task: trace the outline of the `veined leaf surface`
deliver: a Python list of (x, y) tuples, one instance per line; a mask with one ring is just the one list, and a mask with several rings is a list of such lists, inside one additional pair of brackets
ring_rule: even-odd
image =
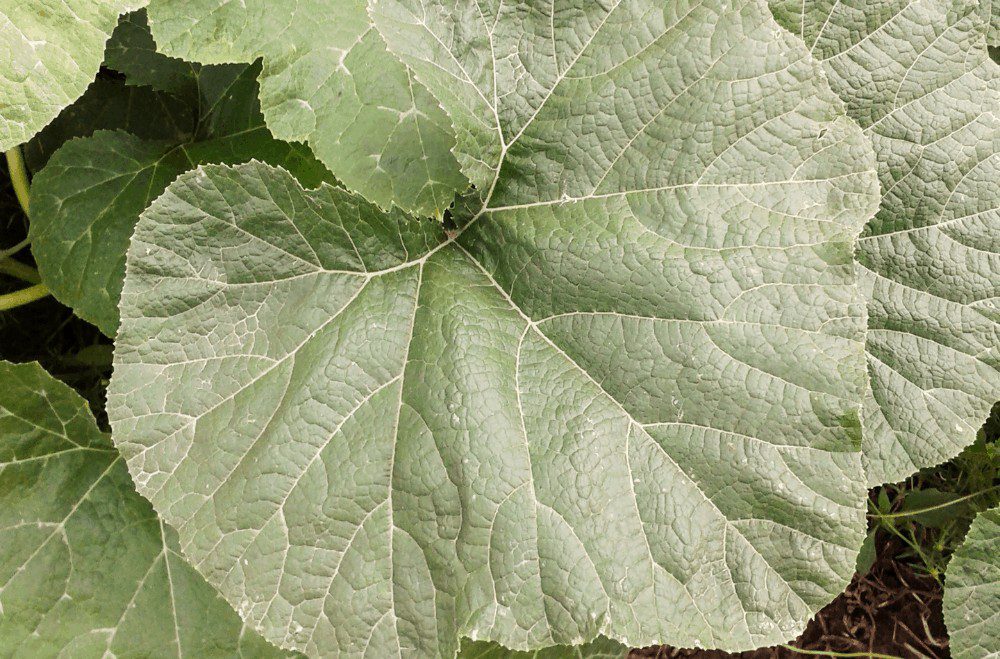
[(283, 654), (243, 625), (236, 614), (179, 555), (175, 532), (164, 526), (148, 503), (136, 493), (123, 462), (105, 434), (101, 433), (84, 400), (66, 385), (52, 378), (38, 365), (0, 362), (0, 541), (0, 655), (24, 657), (277, 657)]
[(947, 567), (943, 605), (944, 615), (949, 635), (951, 654), (956, 659), (995, 659), (1000, 656), (1000, 508), (993, 508), (977, 514), (961, 547), (956, 550)]
[(216, 0), (153, 0), (148, 12), (156, 43), (165, 54), (203, 63), (251, 62), (262, 57), (264, 64), (261, 80), (261, 106), (270, 131), (280, 140), (308, 142), (320, 160), (347, 186), (384, 208), (394, 205), (422, 216), (441, 215), (468, 185), (451, 150), (455, 140), (447, 117), (436, 101), (395, 57), (389, 54), (365, 12), (363, 0), (245, 0), (239, 3)]
[(872, 389), (865, 410), (864, 454), (870, 485), (901, 480), (915, 471), (948, 460), (974, 441), (977, 431), (1000, 396), (1000, 307), (1000, 132), (1000, 68), (988, 58), (979, 4), (973, 0), (910, 0), (815, 2), (772, 0), (775, 13), (785, 25), (803, 35), (807, 45), (822, 61), (828, 80), (871, 139), (877, 156), (883, 197), (878, 214), (867, 224), (856, 250), (869, 303), (868, 360)]
[(0, 150), (6, 150), (27, 141), (54, 119), (65, 108), (81, 96), (93, 80), (102, 62), (105, 44), (117, 24), (119, 15), (143, 6), (147, 0), (30, 0), (0, 0), (0, 52), (5, 55), (0, 77)]
[[(246, 618), (277, 644), (319, 655), (454, 656), (461, 635), (518, 649), (579, 643), (601, 634), (624, 643), (749, 648), (789, 639), (849, 581), (864, 531), (859, 413), (866, 382), (863, 351), (864, 302), (854, 278), (853, 239), (878, 202), (873, 155), (798, 39), (779, 28), (762, 2), (635, 3), (560, 15), (566, 47), (582, 50), (531, 60), (542, 66), (563, 63), (544, 94), (509, 86), (511, 111), (494, 112), (489, 88), (467, 113), (485, 124), (510, 115), (517, 125), (480, 134), (501, 147), (480, 157), (494, 175), (457, 206), (451, 226), (382, 211), (349, 192), (328, 186), (306, 191), (286, 172), (259, 164), (203, 168), (180, 177), (141, 217), (130, 248), (108, 410), (116, 438), (140, 490), (178, 531), (186, 555)], [(484, 18), (464, 5), (454, 12), (427, 6), (424, 15), (447, 21), (439, 34), (473, 39), (450, 50), (472, 59), (493, 57), (477, 33)], [(498, 16), (495, 30), (527, 46), (550, 21), (525, 9), (526, 16)], [(479, 99), (477, 88), (451, 80), (454, 93)], [(422, 77), (436, 63), (408, 59)]]
[[(206, 66), (192, 72), (193, 106), (202, 110), (192, 134), (168, 140), (146, 140), (125, 131), (99, 131), (91, 136), (65, 143), (32, 180), (30, 233), (33, 253), (43, 280), (58, 300), (71, 307), (77, 315), (98, 326), (106, 335), (114, 337), (118, 324), (118, 302), (125, 274), (125, 253), (139, 215), (178, 175), (202, 163), (240, 163), (254, 158), (287, 168), (309, 186), (331, 177), (305, 146), (275, 140), (264, 125), (258, 106), (256, 78), (258, 66)], [(170, 116), (154, 107), (144, 117), (145, 122), (169, 124)]]

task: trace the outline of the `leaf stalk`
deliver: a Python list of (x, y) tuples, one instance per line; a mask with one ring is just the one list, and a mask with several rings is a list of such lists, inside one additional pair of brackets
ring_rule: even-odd
[(6, 159), (9, 171), (9, 175), (18, 201), (24, 212), (28, 215), (29, 209), (30, 189), (28, 177), (21, 150), (18, 145), (6, 151)]
[(36, 284), (36, 285), (21, 289), (8, 294), (0, 295), (0, 311), (9, 310), (32, 302), (45, 297), (50, 294), (49, 288), (42, 284)]
[(41, 282), (40, 276), (36, 269), (28, 265), (13, 259), (4, 259), (0, 261), (0, 273), (6, 274), (31, 284), (37, 284)]

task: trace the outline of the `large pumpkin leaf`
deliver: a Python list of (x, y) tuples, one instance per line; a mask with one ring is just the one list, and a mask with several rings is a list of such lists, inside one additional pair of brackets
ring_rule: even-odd
[(103, 58), (105, 43), (114, 29), (120, 14), (136, 9), (145, 4), (145, 0), (105, 0), (97, 3), (92, 0), (0, 0), (0, 53), (4, 62), (0, 75), (0, 150), (7, 150), (28, 140), (83, 94), (97, 73)]
[(807, 45), (823, 60), (826, 76), (874, 143), (884, 197), (878, 213), (867, 225), (856, 249), (869, 302), (868, 360), (872, 392), (865, 409), (865, 459), (870, 484), (898, 481), (919, 469), (951, 459), (974, 440), (992, 405), (1000, 398), (1000, 277), (1000, 233), (1000, 122), (997, 117), (999, 68), (988, 59), (978, 2), (966, 0), (854, 0), (802, 3), (797, 0), (773, 0), (776, 13), (785, 25), (803, 35)]
[(963, 543), (955, 552), (947, 568), (943, 605), (945, 621), (948, 629), (952, 656), (956, 659), (990, 659), (1000, 657), (1000, 507), (978, 513)]
[(252, 631), (246, 630), (237, 615), (179, 555), (175, 532), (163, 526), (148, 503), (137, 494), (122, 460), (106, 436), (100, 432), (83, 398), (35, 365), (0, 362), (0, 544), (0, 655), (35, 657), (182, 657), (279, 656), (279, 652)]
[[(202, 163), (237, 163), (256, 158), (292, 170), (305, 184), (316, 185), (330, 175), (304, 146), (276, 141), (265, 127), (257, 105), (256, 66), (201, 67), (195, 74), (203, 114), (194, 132), (185, 139), (145, 140), (124, 131), (100, 131), (85, 139), (71, 141), (61, 148), (35, 177), (31, 189), (31, 225), (32, 250), (42, 279), (58, 300), (73, 308), (77, 315), (97, 325), (107, 335), (114, 336), (118, 325), (118, 302), (125, 273), (125, 253), (139, 214), (180, 174)], [(169, 117), (151, 111), (143, 120), (156, 124), (165, 123)]]
[[(453, 656), (463, 635), (519, 649), (583, 642), (600, 634), (628, 643), (745, 648), (786, 640), (847, 584), (864, 531), (859, 414), (866, 381), (863, 357), (864, 303), (855, 281), (852, 240), (878, 202), (872, 150), (824, 82), (800, 41), (777, 26), (762, 2), (707, 2), (687, 8), (643, 2), (561, 15), (560, 35), (584, 35), (588, 53), (531, 59), (541, 67), (563, 63), (545, 95), (497, 154), (481, 156), (498, 174), (456, 207), (453, 227), (383, 211), (330, 185), (306, 191), (289, 174), (261, 164), (202, 168), (177, 179), (141, 217), (131, 244), (108, 408), (116, 438), (140, 490), (179, 532), (184, 552), (241, 613), (276, 643), (320, 655)], [(496, 19), (509, 42), (529, 43), (550, 20), (531, 14)], [(470, 59), (492, 57), (465, 9), (425, 13), (460, 24), (476, 45), (452, 44)], [(504, 102), (523, 109), (522, 90), (508, 85)], [(504, 116), (482, 103), (482, 122)]]
[(308, 142), (320, 160), (347, 186), (383, 207), (395, 205), (420, 215), (441, 215), (451, 204), (456, 193), (468, 187), (451, 150), (455, 140), (448, 119), (435, 100), (388, 51), (372, 27), (361, 0), (247, 0), (239, 3), (216, 0), (155, 0), (148, 9), (156, 43), (165, 54), (203, 63), (251, 62), (262, 56), (261, 103), (268, 127), (278, 139)]

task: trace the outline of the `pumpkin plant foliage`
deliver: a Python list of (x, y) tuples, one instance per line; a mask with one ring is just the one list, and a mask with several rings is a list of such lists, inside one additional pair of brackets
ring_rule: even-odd
[[(863, 358), (864, 304), (854, 274), (853, 239), (878, 202), (872, 150), (800, 41), (779, 27), (762, 2), (682, 4), (644, 2), (561, 14), (553, 41), (547, 16), (389, 2), (372, 5), (372, 16), (385, 40), (448, 112), (457, 132), (456, 157), (477, 189), (457, 202), (448, 225), (382, 209), (339, 187), (305, 188), (286, 171), (259, 163), (202, 167), (183, 175), (141, 216), (129, 250), (108, 411), (118, 445), (140, 490), (178, 532), (183, 551), (244, 618), (277, 645), (314, 654), (452, 656), (462, 635), (517, 649), (578, 643), (600, 634), (634, 645), (658, 642), (742, 650), (792, 637), (850, 578), (864, 529), (859, 408), (867, 384)], [(529, 36), (535, 43), (515, 68), (513, 48)]]
[[(118, 324), (118, 303), (125, 272), (125, 250), (139, 215), (178, 175), (202, 163), (236, 163), (257, 159), (287, 168), (310, 186), (333, 178), (303, 145), (280, 142), (271, 136), (260, 113), (256, 80), (260, 68), (252, 65), (193, 66), (141, 48), (151, 43), (142, 12), (125, 18), (108, 45), (108, 64), (140, 69), (175, 103), (164, 102), (144, 108), (140, 122), (147, 125), (179, 125), (177, 133), (162, 139), (146, 139), (127, 130), (100, 131), (65, 144), (50, 158), (32, 182), (30, 237), (39, 272), (57, 298), (113, 338)], [(176, 100), (189, 109), (190, 123), (176, 122)], [(135, 52), (145, 53), (136, 62)]]
[(0, 361), (0, 542), (4, 554), (0, 567), (0, 652), (5, 656), (35, 656), (278, 657), (283, 654), (245, 627), (236, 614), (180, 555), (175, 532), (164, 525), (147, 501), (137, 494), (124, 464), (107, 435), (100, 431), (83, 397), (49, 375), (37, 364), (14, 364)]
[(148, 9), (154, 38), (162, 53), (201, 63), (251, 62), (262, 57), (261, 106), (269, 128), (278, 139), (308, 142), (320, 160), (348, 187), (385, 208), (394, 205), (423, 216), (444, 214), (457, 193), (468, 187), (451, 150), (454, 143), (450, 122), (436, 101), (388, 51), (366, 14), (363, 0), (346, 0), (334, 3), (323, 0), (250, 0), (237, 3), (214, 0), (153, 0)]
[(950, 459), (975, 440), (976, 433), (1000, 395), (1000, 230), (1000, 117), (1000, 71), (987, 52), (988, 23), (977, 1), (965, 0), (803, 2), (771, 0), (772, 8), (783, 25), (802, 36), (814, 55), (822, 60), (826, 77), (870, 138), (876, 153), (883, 196), (879, 211), (866, 226), (858, 242), (857, 256), (868, 301), (869, 325), (866, 349), (872, 389), (865, 406), (864, 452), (870, 485), (901, 480), (915, 471)]
[[(847, 584), (865, 533), (866, 488), (951, 458), (968, 444), (1000, 393), (998, 152), (995, 0), (699, 0), (553, 4), (424, 0), (163, 0), (93, 3), (0, 1), (0, 36), (19, 56), (0, 80), (0, 139), (5, 149), (22, 141), (32, 178), (30, 238), (41, 279), (57, 298), (117, 341), (107, 407), (113, 439), (100, 432), (82, 399), (34, 365), (0, 365), (0, 492), (7, 502), (0, 596), (0, 649), (24, 654), (277, 656), (292, 650), (315, 656), (520, 657), (622, 657), (628, 647), (656, 643), (741, 650), (787, 641)], [(997, 535), (984, 512), (950, 571), (945, 607), (957, 651), (971, 657), (994, 641), (978, 623), (993, 591), (974, 580)]]

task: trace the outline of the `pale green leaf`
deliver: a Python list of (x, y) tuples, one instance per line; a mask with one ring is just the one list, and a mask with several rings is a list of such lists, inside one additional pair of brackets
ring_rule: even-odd
[(105, 44), (117, 23), (119, 15), (143, 6), (146, 0), (0, 0), (0, 53), (3, 64), (0, 68), (0, 150), (7, 150), (28, 140), (83, 94), (96, 75), (102, 62)]
[(391, 54), (371, 26), (362, 0), (246, 0), (240, 3), (217, 0), (155, 0), (148, 9), (153, 35), (162, 52), (201, 63), (250, 62), (262, 56), (261, 103), (268, 127), (278, 139), (308, 142), (318, 157), (346, 186), (383, 207), (394, 205), (421, 215), (441, 215), (468, 185), (451, 150), (454, 140), (449, 120), (433, 98)]
[(990, 47), (1000, 47), (1000, 0), (981, 0), (981, 5), (983, 10), (983, 14), (988, 24), (987, 33), (987, 41)]
[(987, 56), (982, 18), (975, 0), (825, 0), (802, 3), (797, 0), (772, 0), (775, 12), (785, 25), (805, 35), (806, 43), (822, 61), (827, 78), (875, 145), (883, 196), (879, 212), (867, 225), (856, 250), (869, 303), (868, 362), (872, 385), (864, 417), (864, 452), (870, 485), (898, 481), (919, 469), (951, 459), (970, 443), (1000, 395), (1000, 236), (1000, 138), (998, 68)]
[[(873, 155), (797, 38), (780, 29), (762, 3), (709, 1), (696, 6), (624, 4), (604, 16), (568, 11), (560, 35), (587, 34), (588, 57), (562, 55), (550, 92), (508, 137), (496, 178), (457, 206), (453, 227), (382, 212), (354, 195), (329, 186), (305, 191), (290, 175), (260, 164), (202, 168), (175, 181), (141, 218), (131, 245), (108, 409), (117, 440), (140, 490), (179, 532), (186, 554), (235, 607), (276, 643), (317, 655), (454, 656), (461, 635), (517, 649), (581, 643), (600, 634), (627, 643), (747, 649), (792, 638), (850, 579), (865, 529), (859, 417), (866, 379), (863, 355), (864, 303), (854, 277), (853, 239), (878, 202)], [(476, 43), (452, 45), (470, 59), (491, 57), (467, 11), (425, 10)], [(547, 16), (498, 17), (496, 31), (530, 49)], [(522, 91), (510, 86), (503, 102), (523, 109)], [(486, 103), (474, 111), (494, 121)]]
[(275, 657), (281, 654), (244, 626), (236, 614), (180, 556), (175, 533), (161, 524), (149, 503), (136, 494), (123, 461), (95, 422), (83, 398), (35, 365), (0, 362), (0, 541), (0, 655), (14, 657)]
[(946, 570), (943, 610), (950, 641), (950, 651), (954, 659), (995, 659), (1000, 656), (1000, 507), (978, 513), (963, 543), (955, 552)]
[[(107, 336), (114, 336), (118, 323), (118, 301), (125, 273), (125, 255), (130, 237), (140, 214), (178, 175), (202, 163), (239, 163), (255, 158), (293, 171), (306, 185), (315, 185), (330, 176), (305, 147), (275, 140), (265, 128), (257, 105), (256, 66), (205, 67), (196, 74), (204, 113), (193, 137), (185, 141), (145, 140), (122, 131), (99, 131), (89, 138), (69, 142), (57, 151), (32, 182), (30, 238), (41, 278), (57, 299), (73, 308), (77, 315), (97, 325)], [(164, 116), (153, 113), (144, 117), (147, 122), (160, 123)]]

